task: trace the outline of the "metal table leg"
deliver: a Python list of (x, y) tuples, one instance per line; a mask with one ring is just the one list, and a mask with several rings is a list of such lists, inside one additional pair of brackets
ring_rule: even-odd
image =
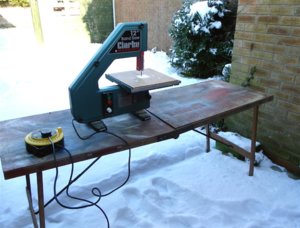
[(256, 144), (257, 128), (258, 116), (258, 112), (259, 106), (255, 106), (253, 110), (253, 115), (252, 130), (251, 145), (250, 158), (249, 175), (249, 176), (253, 176), (254, 170), (255, 154)]
[(44, 204), (44, 200), (43, 183), (43, 177), (42, 172), (37, 172), (37, 178), (38, 196), (39, 212), (40, 228), (45, 228), (45, 219)]
[(29, 205), (29, 208), (31, 215), (34, 227), (34, 228), (38, 228), (38, 225), (36, 217), (34, 212), (32, 198), (31, 189), (30, 176), (28, 173), (26, 176), (26, 192)]
[(210, 152), (210, 133), (209, 124), (207, 124), (206, 127), (206, 152)]

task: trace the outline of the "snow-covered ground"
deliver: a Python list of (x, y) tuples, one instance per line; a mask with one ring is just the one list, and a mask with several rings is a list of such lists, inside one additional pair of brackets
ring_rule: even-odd
[[(205, 153), (205, 140), (203, 136), (191, 131), (181, 135), (178, 139), (169, 140), (137, 148), (132, 150), (131, 175), (128, 183), (120, 189), (107, 197), (103, 197), (98, 204), (107, 214), (112, 228), (130, 227), (147, 228), (159, 228), (239, 227), (274, 227), (300, 228), (300, 180), (291, 179), (283, 168), (274, 164), (265, 157), (255, 170), (253, 178), (248, 176), (248, 162), (243, 162), (230, 156), (226, 156), (214, 148), (210, 153)], [(67, 88), (88, 60), (101, 45), (84, 42), (75, 42), (47, 43), (42, 46), (35, 44), (32, 29), (20, 25), (15, 28), (0, 30), (0, 121), (28, 115), (69, 108)], [(127, 175), (127, 161), (128, 151), (103, 157), (81, 178), (69, 188), (72, 194), (94, 201), (97, 199), (91, 194), (92, 187), (98, 187), (104, 194), (121, 184)], [(21, 227), (32, 227), (25, 191), (25, 178), (5, 179), (0, 171), (0, 227), (10, 228)], [(47, 227), (106, 227), (106, 221), (99, 209), (95, 206), (75, 211), (61, 208), (55, 201), (45, 209)], [(195, 79), (181, 78), (169, 64), (167, 56), (162, 52), (147, 52), (145, 58), (145, 66), (180, 79), (183, 85), (200, 82)], [(135, 69), (135, 59), (123, 59), (114, 62), (108, 70), (108, 73)], [(48, 199), (53, 196), (53, 185), (55, 170), (44, 171), (45, 198)], [(64, 186), (69, 179), (70, 167), (60, 167), (58, 186)], [(78, 207), (81, 203), (70, 199), (64, 194), (59, 198), (67, 204)], [(90, 161), (75, 163), (75, 173), (79, 173)], [(37, 205), (36, 180), (32, 174), (33, 201)], [(244, 147), (250, 142), (240, 137), (238, 143)], [(101, 79), (100, 84), (105, 85), (110, 83)], [(9, 22), (17, 24), (12, 17)]]

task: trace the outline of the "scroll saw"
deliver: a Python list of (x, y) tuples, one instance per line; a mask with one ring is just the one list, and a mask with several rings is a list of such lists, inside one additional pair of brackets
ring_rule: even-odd
[[(93, 125), (105, 118), (127, 113), (132, 113), (136, 115), (141, 119), (146, 120), (150, 118), (144, 110), (150, 107), (150, 101), (151, 97), (149, 90), (175, 85), (177, 85), (181, 82), (151, 69), (144, 69), (144, 51), (147, 51), (147, 23), (143, 22), (130, 22), (118, 24), (100, 48), (69, 87), (69, 93), (71, 113), (76, 121), (80, 123), (84, 123)], [(99, 88), (98, 82), (100, 78), (115, 59), (127, 58), (128, 57), (137, 57), (136, 66), (136, 70), (111, 74), (107, 74), (106, 78), (118, 84), (117, 85)]]

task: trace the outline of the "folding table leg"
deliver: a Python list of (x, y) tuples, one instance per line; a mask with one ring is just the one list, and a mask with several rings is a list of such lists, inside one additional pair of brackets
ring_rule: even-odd
[(44, 204), (44, 200), (43, 183), (43, 177), (42, 172), (37, 172), (37, 180), (38, 196), (39, 212), (40, 228), (45, 228), (45, 219)]
[(256, 144), (257, 128), (258, 116), (258, 112), (259, 106), (255, 106), (253, 110), (253, 114), (252, 129), (251, 145), (250, 158), (249, 175), (249, 176), (253, 176), (254, 170), (255, 154)]
[(32, 200), (31, 187), (30, 179), (30, 175), (28, 173), (26, 176), (26, 192), (29, 205), (29, 208), (31, 215), (34, 227), (34, 228), (38, 228), (37, 220), (34, 212)]
[(31, 185), (30, 178), (30, 174), (26, 174), (26, 188), (29, 192), (30, 194), (31, 192)]
[(210, 133), (209, 124), (207, 124), (206, 127), (206, 152), (210, 152)]

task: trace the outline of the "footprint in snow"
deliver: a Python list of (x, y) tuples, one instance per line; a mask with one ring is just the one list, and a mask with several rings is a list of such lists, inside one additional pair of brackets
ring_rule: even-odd
[[(129, 227), (156, 227), (158, 226), (167, 227), (186, 228), (199, 227), (199, 219), (195, 217), (189, 216), (186, 214), (192, 204), (202, 208), (205, 201), (201, 197), (198, 201), (198, 195), (186, 189), (182, 188), (176, 184), (162, 177), (152, 178), (152, 186), (147, 189), (131, 187), (127, 187), (123, 189), (122, 194), (126, 203), (123, 208), (118, 210), (114, 226), (117, 225), (118, 228)], [(206, 207), (204, 211), (208, 211)]]
[(137, 188), (129, 187), (128, 187), (124, 189), (122, 193), (127, 202), (130, 202), (130, 205), (134, 207), (137, 207), (140, 203), (142, 196), (140, 192)]
[(136, 216), (134, 211), (127, 207), (122, 207), (124, 208), (120, 208), (117, 212), (114, 225), (115, 227), (122, 228), (133, 227), (139, 220)]
[(175, 183), (169, 180), (162, 177), (157, 177), (152, 179), (152, 186), (161, 193), (164, 194), (170, 195), (171, 194), (182, 194), (186, 192), (188, 190), (181, 187)]
[(175, 215), (173, 216), (167, 217), (164, 221), (164, 222), (166, 225), (166, 227), (187, 228), (200, 228), (202, 227), (200, 223), (199, 225), (199, 219), (193, 216), (181, 215)]
[(138, 188), (128, 187), (124, 189), (122, 193), (124, 198), (127, 203), (128, 208), (129, 208), (134, 211), (136, 215), (142, 217), (146, 219), (158, 219), (160, 216), (162, 212), (159, 206), (155, 204), (154, 204), (146, 198), (144, 193), (143, 195)]
[(144, 193), (148, 201), (161, 208), (166, 210), (171, 211), (175, 210), (177, 206), (176, 204), (176, 200), (173, 196), (165, 195), (161, 195), (159, 191), (152, 189), (148, 190), (147, 189)]

